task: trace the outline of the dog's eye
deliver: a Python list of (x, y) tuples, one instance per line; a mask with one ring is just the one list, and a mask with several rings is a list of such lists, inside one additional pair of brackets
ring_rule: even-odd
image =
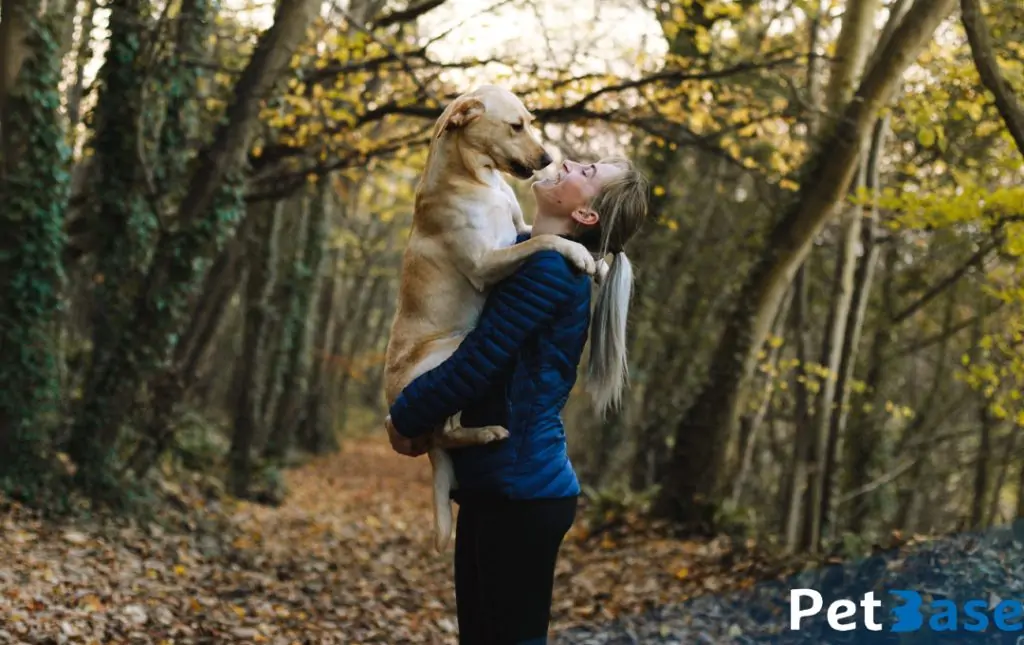
[(515, 132), (522, 132), (524, 128), (524, 123), (520, 122), (509, 124), (511, 125), (511, 129)]

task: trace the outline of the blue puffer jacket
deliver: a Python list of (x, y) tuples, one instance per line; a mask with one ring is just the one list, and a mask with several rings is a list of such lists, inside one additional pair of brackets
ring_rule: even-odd
[(580, 494), (579, 482), (567, 454), (564, 429), (560, 413), (577, 378), (577, 366), (587, 339), (590, 316), (591, 278), (576, 271), (558, 252), (544, 251), (532, 255), (516, 273), (492, 288), (477, 326), (447, 361), (408, 384), (389, 410), (396, 431), (411, 438), (429, 432), (460, 411), (466, 428), (494, 424), (509, 428), (509, 439), (450, 450), (458, 486), (452, 497), (457, 501), (468, 496), (495, 495), (512, 499), (562, 498)]

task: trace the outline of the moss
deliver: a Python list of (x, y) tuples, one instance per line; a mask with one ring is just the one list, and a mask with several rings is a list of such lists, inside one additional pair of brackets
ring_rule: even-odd
[(60, 390), (55, 324), (60, 305), (60, 289), (63, 278), (61, 255), (64, 242), (63, 225), (69, 189), (68, 150), (59, 110), (59, 50), (52, 25), (40, 19), (30, 21), (29, 45), (36, 55), (27, 58), (7, 107), (8, 150), (17, 158), (4, 160), (9, 167), (0, 186), (0, 226), (5, 232), (0, 241), (0, 479), (4, 488), (25, 495), (33, 495), (43, 480), (51, 430), (58, 419)]
[[(140, 388), (166, 362), (169, 350), (176, 344), (189, 299), (204, 271), (210, 249), (222, 245), (224, 233), (237, 223), (241, 197), (239, 181), (228, 182), (210, 216), (198, 218), (189, 226), (158, 231), (157, 208), (169, 210), (181, 199), (191, 155), (188, 143), (199, 124), (196, 98), (203, 70), (193, 61), (201, 55), (209, 29), (211, 6), (207, 0), (185, 1), (178, 22), (178, 41), (171, 57), (157, 69), (153, 100), (142, 101), (145, 76), (139, 68), (138, 17), (144, 3), (134, 0), (123, 0), (114, 5), (110, 51), (100, 76), (104, 87), (98, 106), (94, 146), (102, 179), (97, 188), (99, 205), (98, 224), (107, 242), (100, 254), (99, 271), (103, 278), (95, 296), (98, 310), (94, 355), (86, 395), (75, 426), (69, 451), (79, 466), (79, 482), (95, 496), (104, 497), (122, 488), (114, 473), (120, 471), (117, 457), (123, 424)], [(139, 152), (144, 149), (141, 123), (160, 123), (150, 178), (140, 166)], [(156, 190), (152, 200), (144, 198), (147, 190)]]
[(208, 216), (196, 218), (190, 226), (170, 233), (163, 237), (155, 253), (153, 265), (145, 280), (146, 287), (137, 300), (132, 324), (125, 329), (118, 344), (98, 379), (74, 429), (78, 450), (73, 455), (80, 466), (77, 475), (79, 484), (95, 498), (110, 500), (116, 498), (122, 483), (116, 480), (114, 473), (119, 471), (116, 458), (118, 433), (126, 421), (138, 383), (148, 382), (167, 366), (188, 316), (190, 296), (201, 284), (211, 258), (223, 246), (226, 237), (237, 225), (244, 207), (242, 174), (239, 170), (225, 181)]

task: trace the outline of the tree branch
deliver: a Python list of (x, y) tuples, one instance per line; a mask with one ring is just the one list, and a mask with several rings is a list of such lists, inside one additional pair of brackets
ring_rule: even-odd
[(305, 29), (319, 5), (311, 0), (282, 3), (278, 9), (274, 24), (262, 39), (236, 86), (234, 99), (225, 116), (225, 125), (221, 127), (210, 147), (200, 152), (200, 162), (192, 178), (187, 192), (178, 209), (178, 221), (183, 225), (192, 219), (206, 215), (216, 192), (230, 169), (235, 167), (248, 150), (254, 124), (257, 120), (261, 101), (267, 97), (288, 65), (294, 50), (304, 34)]
[(1004, 301), (998, 301), (987, 313), (972, 316), (955, 324), (948, 330), (934, 334), (915, 342), (908, 344), (882, 360), (882, 365), (887, 365), (915, 354), (920, 351), (954, 336), (976, 324), (980, 319), (984, 319), (993, 314), (1004, 305)]
[(427, 0), (410, 6), (405, 9), (393, 11), (383, 15), (371, 21), (371, 28), (378, 29), (383, 29), (398, 24), (406, 24), (412, 22), (432, 10), (444, 4), (447, 0)]
[(1020, 153), (1024, 155), (1024, 109), (1018, 101), (1014, 90), (1002, 76), (998, 67), (990, 34), (981, 14), (980, 0), (961, 0), (962, 22), (965, 28), (975, 64), (984, 86), (994, 95), (997, 108), (1012, 136)]
[[(720, 136), (721, 131), (698, 136), (683, 125), (665, 120), (666, 131), (653, 133), (649, 119), (621, 111), (598, 111), (591, 109), (590, 104), (604, 95), (660, 84), (671, 86), (687, 81), (721, 79), (729, 76), (753, 71), (771, 69), (799, 62), (803, 56), (790, 56), (759, 62), (747, 62), (719, 69), (696, 71), (677, 69), (669, 70), (599, 88), (578, 99), (560, 106), (535, 108), (531, 111), (541, 123), (566, 123), (580, 121), (598, 121), (634, 127), (682, 145), (698, 145), (715, 154), (725, 154), (711, 143)], [(390, 116), (401, 116), (435, 120), (440, 116), (446, 102), (453, 101), (456, 95), (438, 97), (439, 105), (412, 104), (396, 99), (360, 114), (349, 128), (353, 129), (382, 120)], [(297, 146), (274, 145), (266, 147), (259, 158), (251, 160), (255, 169), (262, 169), (285, 158), (301, 155), (304, 148)], [(397, 60), (403, 55), (394, 53), (387, 60)], [(686, 135), (675, 139), (670, 130)], [(383, 57), (377, 61), (384, 62)], [(745, 123), (735, 126), (743, 127)]]
[(999, 246), (999, 236), (997, 235), (984, 244), (962, 265), (945, 278), (934, 285), (923, 295), (901, 311), (892, 317), (892, 324), (898, 324), (902, 323), (932, 300), (961, 279), (971, 268), (979, 266), (984, 263), (985, 257)]

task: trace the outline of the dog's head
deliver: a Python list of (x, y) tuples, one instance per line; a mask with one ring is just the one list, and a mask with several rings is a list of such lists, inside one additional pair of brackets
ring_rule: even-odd
[(459, 96), (447, 107), (438, 120), (434, 130), (435, 139), (454, 134), (460, 138), (460, 144), (491, 160), (496, 168), (522, 179), (530, 178), (534, 171), (541, 170), (553, 161), (539, 141), (531, 125), (533, 117), (519, 99), (509, 91), (495, 85), (485, 85), (469, 93)]

